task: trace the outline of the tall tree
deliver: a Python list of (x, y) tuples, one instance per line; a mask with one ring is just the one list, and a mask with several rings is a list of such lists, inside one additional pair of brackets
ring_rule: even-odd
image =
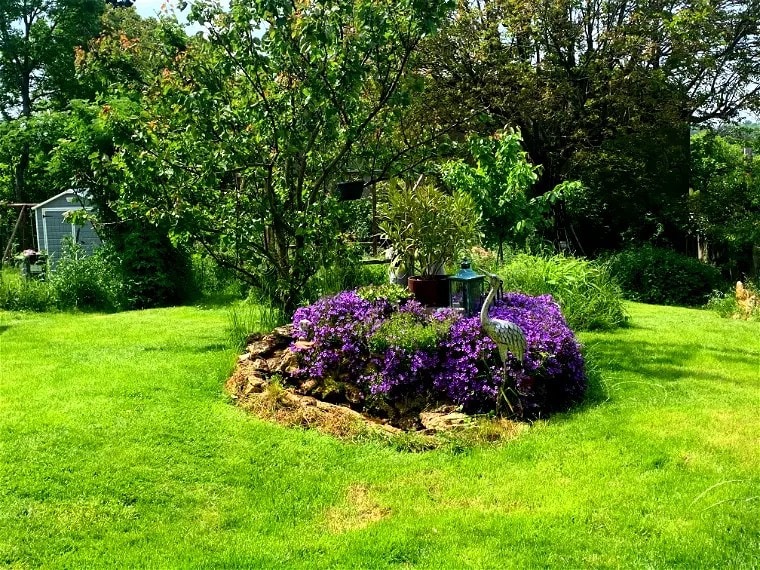
[(208, 28), (208, 40), (196, 36), (145, 92), (144, 121), (133, 146), (122, 153), (134, 178), (149, 177), (154, 183), (126, 184), (122, 206), (143, 211), (154, 219), (170, 221), (178, 234), (200, 242), (220, 263), (234, 269), (255, 285), (274, 284), (284, 305), (291, 310), (298, 302), (308, 279), (325, 260), (338, 253), (340, 245), (332, 215), (337, 207), (330, 191), (340, 179), (373, 170), (372, 157), (388, 137), (394, 112), (408, 91), (404, 80), (411, 55), (425, 36), (433, 31), (448, 8), (446, 3), (430, 0), (405, 0), (393, 3), (376, 0), (328, 0), (324, 2), (274, 0), (267, 2), (233, 3), (227, 13), (215, 2), (196, 2), (191, 17)]
[[(700, 258), (721, 265), (732, 273), (734, 278), (742, 278), (742, 274), (750, 272), (753, 248), (760, 246), (760, 156), (751, 151), (760, 152), (760, 140), (748, 141), (727, 136), (722, 136), (707, 129), (692, 136), (692, 189), (690, 193), (690, 230), (697, 236)], [(755, 149), (748, 145), (755, 143)]]
[[(480, 111), (486, 122), (475, 127), (491, 132), (505, 124), (520, 128), (531, 160), (544, 166), (536, 191), (547, 192), (563, 179), (581, 177), (589, 188), (584, 215), (598, 216), (590, 234), (601, 234), (615, 226), (619, 234), (633, 218), (664, 218), (675, 200), (683, 200), (688, 186), (688, 125), (735, 117), (741, 110), (760, 106), (760, 66), (758, 29), (760, 2), (741, 0), (660, 1), (628, 0), (492, 0), (461, 3), (445, 29), (429, 42), (420, 70), (435, 82), (438, 95), (429, 99), (436, 104), (439, 121), (471, 109)], [(642, 197), (644, 189), (660, 197)], [(642, 226), (639, 238), (648, 232)]]
[[(103, 0), (0, 0), (0, 112), (3, 120), (8, 121), (20, 118), (22, 122), (43, 107), (62, 108), (69, 99), (83, 95), (74, 75), (74, 48), (84, 44), (97, 34), (100, 28), (100, 18), (104, 5)], [(14, 169), (14, 198), (23, 202), (36, 198), (27, 192), (26, 175), (33, 149), (24, 144), (19, 150)]]

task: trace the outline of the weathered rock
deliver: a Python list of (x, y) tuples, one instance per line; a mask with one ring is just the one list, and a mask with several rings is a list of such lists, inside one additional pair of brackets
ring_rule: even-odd
[(271, 369), (276, 372), (292, 375), (299, 368), (297, 355), (288, 349), (285, 349), (275, 365)]
[(256, 358), (251, 361), (251, 367), (258, 372), (263, 373), (267, 373), (271, 372), (270, 366), (268, 361), (262, 358)]
[(424, 412), (420, 413), (419, 417), (422, 424), (427, 430), (440, 431), (444, 431), (459, 428), (466, 427), (472, 424), (472, 418), (464, 413), (458, 412), (447, 412), (433, 411), (431, 412)]
[(319, 384), (317, 380), (313, 379), (308, 379), (300, 383), (299, 390), (304, 394), (310, 394), (315, 391)]
[(264, 391), (268, 383), (265, 379), (258, 376), (248, 376), (246, 385), (242, 391), (243, 395), (247, 396), (253, 393), (260, 393)]
[(275, 349), (274, 345), (267, 341), (267, 339), (262, 339), (248, 344), (245, 351), (254, 357), (261, 358), (265, 358), (269, 357), (273, 353)]
[(292, 341), (293, 337), (293, 328), (292, 324), (287, 324), (273, 329), (272, 334), (273, 335), (286, 338)]
[(247, 336), (246, 339), (245, 344), (248, 345), (255, 342), (260, 340), (264, 337), (262, 333), (253, 333)]

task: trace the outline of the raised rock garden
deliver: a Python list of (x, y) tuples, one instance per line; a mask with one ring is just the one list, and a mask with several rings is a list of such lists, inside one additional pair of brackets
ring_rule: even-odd
[(505, 420), (531, 419), (567, 409), (583, 397), (586, 381), (579, 346), (551, 298), (512, 294), (494, 307), (491, 314), (520, 324), (529, 346), (524, 359), (518, 363), (511, 355), (505, 368), (501, 366), (494, 343), (482, 333), (477, 318), (466, 318), (447, 309), (431, 313), (412, 301), (390, 299), (358, 290), (326, 298), (295, 312), (293, 325), (278, 328), (266, 335), (252, 335), (227, 388), (238, 403), (260, 416), (287, 424), (318, 428), (340, 436), (369, 431), (395, 434), (410, 432), (428, 435), (450, 430), (462, 430), (482, 424), (484, 417), (496, 418), (501, 427), (514, 424)]
[[(336, 435), (350, 435), (362, 430), (375, 430), (395, 435), (405, 430), (392, 424), (389, 419), (361, 413), (362, 399), (359, 389), (349, 382), (324, 382), (313, 379), (298, 378), (294, 376), (299, 370), (298, 353), (291, 348), (301, 349), (308, 348), (311, 343), (294, 338), (292, 325), (275, 328), (269, 335), (255, 334), (248, 338), (245, 352), (239, 357), (235, 372), (226, 383), (227, 390), (238, 404), (268, 419), (272, 419), (284, 424), (318, 428)], [(449, 405), (422, 412), (404, 422), (408, 430), (412, 429), (426, 435), (474, 426), (474, 418), (456, 410), (456, 406)]]

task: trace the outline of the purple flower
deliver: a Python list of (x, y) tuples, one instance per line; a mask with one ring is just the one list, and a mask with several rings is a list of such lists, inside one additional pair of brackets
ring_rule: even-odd
[[(452, 309), (441, 309), (429, 315), (417, 301), (409, 301), (398, 307), (381, 298), (372, 302), (361, 299), (354, 291), (348, 291), (296, 310), (293, 320), (297, 338), (313, 342), (308, 348), (293, 347), (300, 355), (302, 366), (298, 375), (319, 379), (343, 377), (355, 382), (367, 399), (381, 397), (391, 401), (411, 395), (420, 396), (429, 403), (453, 402), (470, 411), (489, 411), (495, 408), (500, 394), (508, 392), (513, 406), (524, 417), (535, 417), (566, 409), (583, 397), (587, 384), (580, 347), (551, 296), (532, 297), (512, 292), (495, 303), (490, 312), (491, 317), (509, 320), (521, 327), (526, 337), (527, 350), (522, 363), (511, 357), (504, 367), (500, 361), (495, 343), (482, 332), (478, 317), (465, 318)], [(415, 326), (430, 326), (442, 331), (437, 346), (413, 349), (391, 344), (378, 353), (371, 353), (367, 340), (395, 312), (412, 315)]]

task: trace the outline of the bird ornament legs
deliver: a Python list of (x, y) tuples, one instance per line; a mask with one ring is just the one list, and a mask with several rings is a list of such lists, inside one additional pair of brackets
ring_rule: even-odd
[(502, 386), (506, 386), (508, 353), (512, 354), (519, 362), (523, 360), (527, 347), (525, 336), (521, 328), (516, 324), (508, 320), (492, 318), (488, 314), (498, 291), (503, 287), (503, 280), (494, 274), (489, 275), (490, 290), (481, 310), (480, 317), (481, 328), (497, 345), (503, 368), (503, 379)]

